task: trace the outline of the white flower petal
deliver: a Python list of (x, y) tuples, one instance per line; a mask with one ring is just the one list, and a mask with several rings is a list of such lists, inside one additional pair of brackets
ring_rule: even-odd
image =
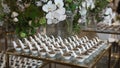
[(82, 7), (86, 7), (86, 2), (82, 2)]
[(47, 4), (43, 6), (42, 9), (43, 11), (48, 12), (48, 8)]
[(87, 2), (87, 8), (89, 8), (91, 4), (90, 2)]
[(52, 24), (52, 19), (47, 19), (47, 24)]
[(51, 3), (53, 2), (51, 1), (47, 1), (49, 2), (42, 7), (43, 11), (48, 12), (56, 10), (56, 5)]
[(46, 16), (47, 19), (54, 19), (53, 13), (51, 12), (49, 12)]
[(55, 11), (53, 12), (54, 16), (53, 14), (54, 18), (59, 19), (60, 15), (60, 14)]
[(54, 0), (55, 4), (56, 5), (60, 8), (61, 8), (65, 5), (64, 4), (63, 0)]
[(86, 15), (87, 11), (85, 8), (83, 8), (79, 11), (81, 15)]
[(51, 21), (55, 24), (59, 23), (60, 22), (56, 19), (54, 19)]
[(66, 19), (66, 15), (60, 15), (58, 20), (61, 21), (65, 20)]
[(65, 8), (61, 8), (55, 11), (58, 13), (61, 14), (65, 14)]
[(94, 9), (95, 7), (95, 5), (93, 3), (91, 6), (91, 9)]

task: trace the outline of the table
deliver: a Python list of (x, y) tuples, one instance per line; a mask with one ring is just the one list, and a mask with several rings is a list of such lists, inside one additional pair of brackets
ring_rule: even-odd
[[(83, 27), (82, 31), (85, 32), (91, 32), (98, 33), (111, 34), (120, 35), (120, 31), (116, 31), (106, 30), (98, 30), (96, 26), (96, 29), (94, 26), (93, 28), (89, 27), (91, 28)], [(120, 51), (120, 46), (117, 46), (118, 50), (118, 55), (117, 53), (118, 58), (115, 60), (119, 60), (120, 58), (120, 53), (119, 49)], [(118, 61), (119, 62), (120, 64), (120, 61)]]
[[(9, 49), (6, 53), (7, 67), (8, 68), (9, 68), (9, 55), (13, 55), (18, 56), (29, 58), (40, 60), (42, 60), (44, 62), (48, 62), (52, 63), (65, 65), (73, 67), (87, 68), (91, 68), (95, 66), (98, 61), (99, 63), (100, 58), (101, 59), (108, 51), (109, 53), (108, 59), (109, 58), (108, 62), (108, 66), (111, 66), (110, 65), (111, 56), (110, 58), (111, 54), (111, 45), (109, 44), (107, 45), (106, 46), (103, 51), (101, 51), (99, 55), (97, 55), (94, 59), (89, 62), (91, 63), (83, 64), (78, 64), (71, 62), (67, 62), (57, 59), (41, 58), (43, 57), (38, 56), (28, 55), (21, 53), (17, 53), (14, 49), (10, 50)], [(50, 64), (49, 68), (51, 66)], [(111, 67), (109, 67), (109, 68), (110, 68)]]
[(85, 28), (81, 30), (84, 32), (93, 32), (100, 33), (113, 34), (120, 35), (120, 30), (119, 32), (117, 31), (103, 30), (98, 30), (95, 28)]

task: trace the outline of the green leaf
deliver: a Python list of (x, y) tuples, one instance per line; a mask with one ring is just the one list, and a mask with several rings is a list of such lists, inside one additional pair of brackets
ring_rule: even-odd
[(39, 22), (41, 25), (45, 25), (46, 23), (46, 19), (47, 18), (44, 17), (40, 18)]
[(29, 18), (34, 19), (37, 17), (39, 17), (44, 14), (40, 12), (39, 8), (34, 5), (30, 5), (30, 7), (26, 9), (25, 14), (24, 12), (25, 16), (25, 17)]
[(72, 3), (72, 0), (66, 0), (66, 2), (71, 3)]
[(27, 36), (27, 34), (23, 32), (21, 32), (20, 34), (20, 38), (21, 37), (23, 38)]
[(70, 4), (70, 8), (73, 12), (75, 10), (77, 5), (75, 4)]

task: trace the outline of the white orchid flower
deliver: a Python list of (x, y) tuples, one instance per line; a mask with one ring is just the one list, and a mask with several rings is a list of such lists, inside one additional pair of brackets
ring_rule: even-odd
[(58, 13), (61, 14), (65, 14), (65, 8), (61, 8), (55, 11)]
[(94, 1), (92, 0), (86, 0), (87, 6), (88, 9), (91, 5), (91, 9), (95, 8), (94, 7)]
[(48, 12), (50, 12), (56, 10), (56, 5), (51, 3), (53, 2), (51, 1), (47, 1), (49, 2), (42, 7), (43, 11)]
[(18, 22), (18, 18), (15, 17), (13, 20), (14, 22)]
[(35, 6), (39, 6), (37, 7), (42, 6), (42, 2), (41, 1), (37, 1), (35, 4), (37, 5)]
[(82, 7), (86, 8), (84, 7), (86, 7), (86, 2), (82, 2)]
[(55, 11), (53, 13), (54, 18), (58, 19), (60, 15), (60, 14)]
[(91, 6), (91, 9), (94, 9), (95, 7), (95, 5), (93, 3)]
[(60, 15), (58, 19), (60, 21), (62, 21), (66, 19), (66, 15)]
[(11, 17), (17, 17), (19, 14), (16, 12), (12, 12)]
[(47, 19), (47, 24), (52, 24), (52, 19)]
[(65, 5), (64, 4), (63, 0), (54, 0), (55, 4), (56, 6), (57, 4), (57, 7), (61, 8)]
[(47, 19), (54, 19), (53, 12), (49, 12), (46, 16)]
[(51, 21), (55, 24), (59, 23), (60, 21), (56, 19), (54, 19)]
[(110, 8), (106, 8), (106, 10), (104, 14), (108, 15), (111, 14), (112, 14), (112, 9)]
[(88, 0), (87, 4), (87, 8), (89, 8), (91, 4)]
[(80, 8), (82, 9), (78, 12), (82, 15), (86, 15), (87, 11), (86, 8)]
[[(61, 8), (59, 9), (55, 11), (54, 11), (53, 15), (54, 13), (54, 18), (59, 19), (57, 20), (62, 21), (66, 19), (66, 15), (64, 15), (65, 13), (65, 8)], [(63, 19), (60, 18), (63, 17)]]

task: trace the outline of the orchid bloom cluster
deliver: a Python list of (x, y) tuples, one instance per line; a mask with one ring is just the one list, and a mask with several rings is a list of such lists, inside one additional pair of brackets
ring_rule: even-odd
[(85, 23), (87, 21), (86, 17), (87, 13), (87, 9), (90, 8), (91, 10), (95, 8), (95, 5), (94, 0), (87, 0), (83, 1), (81, 6), (79, 6), (80, 11), (79, 12), (81, 16), (81, 17), (78, 21), (78, 23)]
[(115, 18), (115, 14), (112, 12), (112, 8), (110, 7), (106, 7), (103, 13), (105, 15), (103, 16), (104, 20), (102, 22), (105, 24), (111, 25), (112, 23), (112, 19)]
[(44, 9), (42, 10), (48, 14), (46, 14), (47, 24), (54, 24), (52, 23), (56, 24), (60, 22), (61, 21), (65, 20), (66, 18), (65, 11), (64, 4), (63, 0), (54, 0), (54, 4), (51, 0), (46, 3), (48, 4), (43, 5), (42, 9)]

